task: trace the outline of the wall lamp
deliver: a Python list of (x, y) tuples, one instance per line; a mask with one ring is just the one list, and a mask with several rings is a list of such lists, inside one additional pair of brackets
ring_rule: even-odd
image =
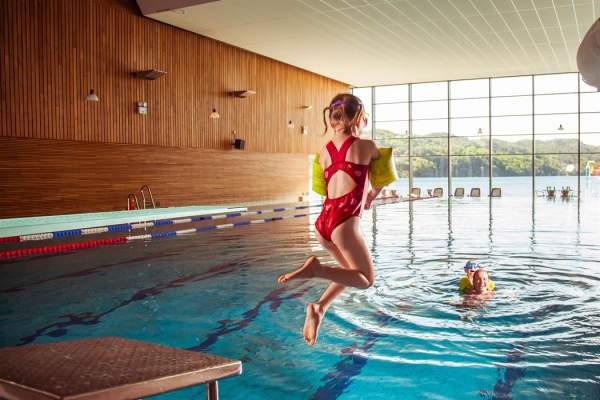
[(252, 96), (256, 94), (256, 92), (257, 91), (245, 89), (247, 90), (242, 90), (230, 92), (231, 95), (235, 97), (242, 98), (246, 98)]
[(91, 89), (89, 93), (86, 97), (86, 101), (90, 101), (97, 102), (99, 101), (99, 98), (95, 92), (94, 89)]

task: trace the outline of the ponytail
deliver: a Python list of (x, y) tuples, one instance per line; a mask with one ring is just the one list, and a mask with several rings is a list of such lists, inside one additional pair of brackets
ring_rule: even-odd
[(352, 94), (343, 93), (335, 96), (332, 100), (329, 106), (323, 109), (323, 120), (325, 127), (325, 129), (322, 135), (324, 136), (328, 131), (327, 118), (327, 110), (329, 110), (329, 120), (331, 125), (335, 128), (341, 124), (343, 127), (344, 132), (353, 134), (357, 123), (364, 115), (364, 107), (361, 100)]
[(323, 108), (323, 121), (325, 128), (321, 136), (325, 136), (328, 130), (328, 126), (327, 122), (326, 113), (329, 109), (330, 112), (331, 110), (330, 106)]

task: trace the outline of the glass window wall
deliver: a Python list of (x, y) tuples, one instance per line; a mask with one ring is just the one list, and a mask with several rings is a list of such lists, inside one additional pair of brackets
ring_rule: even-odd
[(502, 196), (542, 196), (547, 187), (568, 187), (582, 196), (600, 194), (600, 93), (584, 83), (578, 73), (550, 74), (405, 84), (354, 89), (354, 93), (361, 97), (372, 117), (372, 126), (367, 129), (379, 146), (394, 146), (401, 182), (396, 186), (405, 196), (411, 187), (420, 187), (423, 194), (436, 187), (442, 187), (445, 195), (452, 194), (455, 187), (464, 187), (467, 193), (471, 187), (480, 187), (483, 195), (488, 195), (490, 187), (502, 187)]

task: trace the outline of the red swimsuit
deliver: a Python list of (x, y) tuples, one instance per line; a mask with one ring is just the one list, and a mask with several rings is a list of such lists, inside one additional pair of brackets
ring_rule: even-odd
[(352, 136), (344, 141), (339, 151), (335, 147), (331, 140), (326, 146), (332, 162), (330, 166), (325, 169), (324, 176), (327, 186), (332, 176), (338, 171), (343, 171), (347, 174), (355, 181), (356, 185), (350, 192), (340, 197), (331, 199), (328, 194), (323, 205), (322, 211), (315, 224), (316, 229), (326, 240), (331, 241), (331, 235), (335, 228), (350, 217), (360, 215), (362, 208), (362, 203), (366, 178), (368, 171), (368, 165), (357, 164), (345, 160), (348, 149), (354, 142), (357, 138)]

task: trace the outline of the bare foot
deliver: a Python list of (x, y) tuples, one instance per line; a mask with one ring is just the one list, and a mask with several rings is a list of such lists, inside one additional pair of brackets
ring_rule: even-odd
[(324, 313), (323, 307), (316, 303), (311, 303), (307, 305), (306, 312), (306, 316), (305, 323), (303, 331), (304, 339), (308, 345), (313, 346), (316, 342), (320, 325), (321, 324)]
[(314, 277), (314, 269), (318, 267), (320, 264), (318, 260), (315, 256), (310, 256), (305, 262), (302, 267), (293, 272), (289, 273), (279, 276), (278, 281), (281, 285), (282, 284), (294, 279), (308, 279)]

